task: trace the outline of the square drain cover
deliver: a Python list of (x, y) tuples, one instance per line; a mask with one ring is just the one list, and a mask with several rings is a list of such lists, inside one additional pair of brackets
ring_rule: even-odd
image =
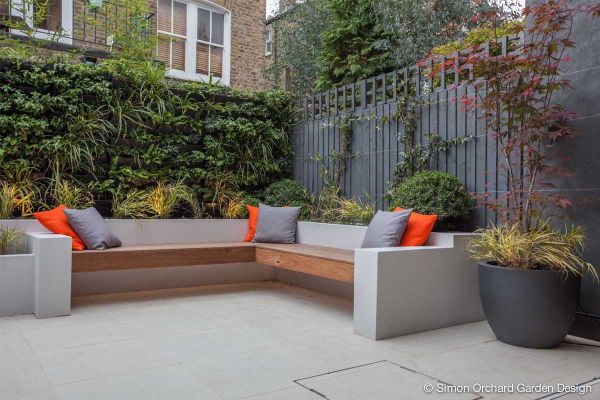
[(428, 399), (439, 398), (446, 400), (471, 400), (482, 399), (480, 395), (469, 393), (446, 393), (442, 394), (426, 393), (424, 387), (429, 384), (434, 386), (441, 382), (434, 378), (412, 370), (403, 366), (386, 361), (382, 361), (333, 372), (317, 376), (300, 379), (294, 382), (324, 399), (333, 400), (363, 400), (367, 399), (388, 400)]

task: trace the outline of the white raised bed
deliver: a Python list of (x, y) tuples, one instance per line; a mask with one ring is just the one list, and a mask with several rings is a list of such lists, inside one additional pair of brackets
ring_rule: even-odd
[(46, 233), (39, 233), (29, 232), (26, 237), (27, 243), (27, 254), (0, 255), (0, 317), (33, 313), (39, 318), (45, 318), (70, 315), (71, 280), (71, 239), (65, 236)]
[[(242, 282), (278, 280), (315, 290), (354, 299), (354, 329), (357, 334), (373, 339), (381, 339), (485, 319), (480, 305), (476, 270), (468, 257), (465, 247), (470, 234), (456, 233), (433, 233), (426, 246), (371, 249), (359, 249), (367, 227), (306, 222), (298, 222), (297, 243), (349, 249), (355, 249), (355, 279), (353, 285), (329, 280), (291, 271), (276, 269), (257, 263), (245, 263), (110, 271), (104, 271), (72, 274), (72, 293), (77, 295)], [(11, 294), (19, 286), (24, 288), (20, 294), (33, 291), (33, 311), (30, 296), (22, 296), (23, 302), (18, 305), (6, 302), (6, 307), (12, 313), (35, 312), (39, 316), (63, 315), (69, 312), (65, 306), (71, 294), (71, 251), (64, 243), (57, 245), (51, 240), (62, 236), (47, 234), (29, 234), (31, 254), (22, 256), (22, 261), (8, 261), (4, 280), (0, 272), (0, 301), (4, 293), (16, 303), (17, 296)], [(212, 242), (238, 242), (243, 240), (247, 229), (247, 220), (107, 220), (109, 225), (125, 245)], [(37, 221), (0, 221), (4, 225), (18, 224), (20, 230), (30, 232), (45, 231)], [(45, 311), (41, 307), (43, 298), (45, 304), (56, 304)], [(42, 260), (51, 266), (46, 268), (35, 267)], [(14, 267), (19, 262), (30, 266), (22, 268)], [(12, 275), (16, 269), (21, 272), (18, 276)], [(10, 281), (19, 282), (13, 287)], [(31, 277), (33, 267), (33, 281), (25, 276)]]

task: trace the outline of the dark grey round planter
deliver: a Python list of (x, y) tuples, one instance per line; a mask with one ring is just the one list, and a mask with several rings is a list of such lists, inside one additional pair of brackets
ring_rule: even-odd
[(545, 270), (521, 270), (497, 266), (482, 262), (478, 264), (480, 297), (485, 315), (495, 335), (500, 341), (517, 346), (532, 348), (550, 348), (557, 347), (569, 331), (576, 315), (580, 284), (580, 277), (571, 275), (566, 278), (561, 272)]

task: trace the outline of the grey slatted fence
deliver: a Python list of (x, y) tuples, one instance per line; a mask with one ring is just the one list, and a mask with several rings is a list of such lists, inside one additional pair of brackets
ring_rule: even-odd
[[(465, 82), (473, 73), (469, 65), (462, 64), (467, 57), (458, 53), (448, 60), (464, 60), (448, 63), (445, 57), (430, 61), (425, 65), (412, 66), (335, 88), (328, 91), (306, 97), (301, 101), (298, 122), (291, 133), (295, 151), (294, 168), (294, 179), (305, 185), (317, 197), (323, 189), (322, 169), (315, 156), (325, 159), (334, 151), (341, 152), (339, 123), (335, 120), (350, 117), (352, 130), (352, 145), (341, 187), (345, 196), (374, 201), (378, 209), (386, 209), (390, 206), (386, 196), (389, 182), (394, 179), (394, 170), (403, 151), (402, 136), (405, 130), (404, 124), (393, 117), (404, 98), (416, 100), (416, 130), (414, 135), (416, 144), (426, 145), (429, 134), (435, 134), (446, 140), (463, 137), (470, 138), (463, 143), (451, 146), (449, 150), (437, 153), (430, 161), (429, 169), (444, 171), (459, 177), (468, 191), (475, 193), (491, 192), (498, 193), (506, 188), (498, 168), (497, 143), (485, 133), (485, 124), (477, 110), (466, 111), (460, 100), (465, 93), (472, 95), (476, 89)], [(493, 51), (504, 55), (518, 49), (519, 37), (506, 37), (498, 41)], [(496, 217), (481, 206), (474, 211), (473, 226), (483, 226)], [(439, 63), (444, 66), (434, 79), (429, 73)], [(483, 46), (481, 50), (490, 53), (490, 46)]]

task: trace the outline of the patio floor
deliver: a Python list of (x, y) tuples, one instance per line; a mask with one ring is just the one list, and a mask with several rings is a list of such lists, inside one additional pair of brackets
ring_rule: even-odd
[[(497, 385), (520, 384), (531, 385), (543, 383), (555, 386), (559, 383), (571, 385), (589, 382), (592, 391), (584, 399), (600, 399), (600, 363), (600, 348), (564, 344), (559, 349), (542, 351), (517, 348), (498, 342), (485, 322), (444, 329), (376, 342), (352, 334), (352, 305), (349, 301), (277, 283), (265, 283), (194, 288), (76, 298), (71, 317), (39, 320), (27, 315), (0, 319), (0, 399), (146, 400), (213, 399), (292, 400), (370, 400), (438, 398), (447, 399), (471, 399), (556, 398), (545, 393), (513, 395), (496, 393), (478, 395), (470, 393), (425, 394), (425, 384), (437, 385), (441, 381), (454, 385), (491, 384)], [(581, 395), (571, 394), (560, 399), (580, 399)]]

